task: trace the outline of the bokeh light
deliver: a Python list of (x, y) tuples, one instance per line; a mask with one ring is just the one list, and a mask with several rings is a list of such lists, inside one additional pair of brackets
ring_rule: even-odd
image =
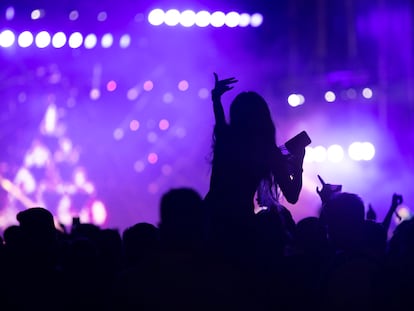
[(131, 38), (129, 34), (126, 34), (122, 35), (120, 39), (119, 44), (121, 48), (125, 48), (129, 47), (131, 42)]
[(79, 17), (79, 12), (76, 10), (72, 10), (69, 14), (69, 20), (74, 21), (78, 19)]
[(251, 19), (250, 15), (246, 13), (242, 13), (240, 16), (239, 25), (241, 27), (246, 27), (250, 25)]
[(112, 46), (113, 42), (113, 38), (112, 34), (108, 33), (107, 33), (103, 35), (101, 41), (101, 46), (104, 48), (108, 48)]
[(210, 23), (211, 18), (211, 14), (207, 11), (203, 11), (205, 10), (201, 11), (200, 11), (197, 13), (195, 18), (196, 18), (195, 24), (199, 27), (205, 27), (209, 25)]
[(97, 20), (101, 22), (106, 21), (107, 19), (107, 13), (104, 11), (100, 12), (99, 12), (97, 16)]
[(103, 225), (106, 221), (107, 217), (107, 213), (105, 205), (101, 201), (97, 200), (95, 200), (92, 204), (91, 208), (92, 222), (97, 225)]
[(110, 92), (111, 92), (115, 91), (117, 87), (117, 83), (113, 80), (112, 80), (108, 82), (106, 86), (107, 90)]
[(6, 20), (10, 21), (11, 20), (13, 19), (15, 15), (15, 11), (14, 7), (11, 6), (6, 9), (5, 16)]
[(163, 10), (159, 9), (155, 9), (151, 11), (148, 16), (148, 22), (152, 25), (157, 26), (161, 25), (164, 21), (165, 14)]
[(145, 163), (143, 161), (139, 160), (135, 162), (134, 165), (134, 170), (139, 173), (143, 171), (145, 167)]
[(174, 98), (173, 94), (169, 92), (168, 92), (164, 94), (163, 97), (163, 102), (168, 104), (172, 102), (173, 102)]
[(130, 100), (134, 100), (138, 98), (139, 92), (137, 88), (132, 88), (128, 90), (127, 94), (127, 98)]
[(119, 128), (118, 128), (114, 130), (113, 135), (113, 136), (115, 140), (120, 140), (124, 137), (124, 133), (123, 129)]
[(373, 93), (372, 89), (371, 89), (367, 87), (368, 88), (364, 88), (362, 91), (362, 96), (367, 99), (371, 99), (373, 95)]
[(51, 39), (50, 34), (46, 31), (42, 31), (38, 33), (35, 38), (35, 43), (38, 48), (45, 48), (50, 45)]
[(348, 154), (351, 159), (357, 161), (359, 161), (363, 159), (363, 152), (362, 143), (360, 142), (355, 142), (351, 144), (350, 145), (348, 149)]
[(95, 47), (97, 43), (97, 38), (95, 34), (89, 34), (85, 37), (84, 44), (85, 48), (87, 49), (91, 49)]
[(189, 86), (189, 85), (188, 81), (184, 80), (180, 81), (178, 84), (178, 88), (180, 91), (184, 91), (188, 90)]
[(157, 141), (158, 137), (158, 136), (155, 132), (151, 131), (147, 134), (147, 141), (150, 143), (155, 143)]
[(240, 15), (236, 12), (230, 12), (226, 14), (225, 20), (225, 24), (229, 27), (235, 27), (239, 25), (240, 19)]
[(256, 13), (252, 15), (250, 21), (250, 25), (253, 27), (259, 27), (263, 22), (263, 18), (262, 14), (258, 13)]
[(134, 119), (134, 121), (133, 119), (130, 123), (130, 130), (132, 131), (136, 131), (138, 130), (140, 125), (139, 121), (138, 121)]
[(175, 9), (170, 9), (172, 10), (168, 10), (165, 14), (164, 19), (165, 24), (169, 26), (176, 26), (180, 21), (180, 13), (179, 11)]
[(15, 40), (15, 34), (10, 30), (5, 30), (0, 33), (0, 46), (3, 47), (7, 48), (12, 46), (14, 44)]
[(317, 146), (313, 148), (312, 157), (313, 155), (313, 161), (316, 162), (323, 162), (326, 160), (327, 156), (327, 151), (325, 147), (321, 146)]
[(78, 48), (82, 45), (83, 41), (83, 37), (81, 33), (77, 32), (75, 32), (71, 34), (68, 41), (68, 45), (72, 48)]
[(328, 161), (335, 163), (341, 162), (342, 161), (344, 157), (344, 153), (343, 149), (340, 145), (336, 144), (329, 146), (327, 150), (327, 155)]
[(324, 97), (327, 102), (334, 102), (336, 100), (336, 96), (334, 92), (330, 91), (327, 91), (324, 96)]
[(62, 32), (58, 32), (54, 34), (52, 38), (52, 46), (56, 48), (62, 48), (66, 43), (66, 39), (67, 41), (66, 35)]
[(161, 121), (160, 119), (159, 126), (160, 130), (163, 130), (164, 131), (168, 129), (169, 127), (169, 121), (166, 119), (162, 119)]
[(144, 90), (148, 92), (152, 90), (154, 86), (153, 82), (150, 80), (148, 80), (144, 82), (143, 86)]
[[(31, 46), (34, 40), (32, 33), (29, 31), (23, 31), (18, 37), (18, 45), (23, 48), (27, 48), (27, 47)], [(0, 37), (1, 39), (1, 34)]]
[(90, 93), (90, 97), (92, 100), (96, 100), (99, 99), (100, 95), (100, 90), (96, 88), (92, 88), (94, 89), (91, 89)]
[(195, 24), (196, 14), (194, 11), (190, 10), (186, 10), (182, 12), (180, 18), (180, 24), (185, 27), (190, 27), (194, 25)]
[(148, 163), (152, 164), (156, 164), (158, 161), (158, 154), (153, 152), (151, 153), (149, 153), (147, 159)]
[(220, 11), (217, 11), (211, 14), (211, 20), (210, 22), (213, 27), (222, 27), (225, 23), (225, 21), (226, 17), (224, 13)]
[(207, 99), (209, 97), (210, 93), (208, 89), (206, 88), (201, 88), (198, 92), (198, 96), (202, 99)]

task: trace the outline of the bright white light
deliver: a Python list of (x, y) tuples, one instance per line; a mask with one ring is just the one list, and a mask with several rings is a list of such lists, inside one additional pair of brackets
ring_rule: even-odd
[(33, 10), (31, 13), (31, 18), (34, 20), (36, 20), (42, 17), (43, 15), (43, 10), (35, 9), (37, 10)]
[(336, 99), (336, 97), (335, 93), (331, 91), (327, 91), (324, 96), (326, 101), (329, 102), (334, 102)]
[(46, 31), (42, 31), (38, 33), (35, 38), (35, 43), (38, 48), (45, 48), (50, 44), (51, 40), (50, 34)]
[(15, 37), (14, 33), (10, 30), (4, 30), (4, 31), (0, 33), (0, 46), (3, 47), (7, 48), (13, 45), (15, 41)]
[(363, 150), (362, 143), (360, 142), (355, 142), (351, 144), (348, 149), (348, 154), (351, 159), (357, 161), (359, 161), (363, 159)]
[(196, 17), (195, 24), (200, 27), (205, 27), (209, 25), (210, 24), (211, 16), (209, 12), (205, 11), (199, 11), (196, 15)]
[(74, 184), (79, 187), (81, 187), (85, 184), (87, 179), (86, 180), (86, 175), (84, 170), (82, 169), (77, 169), (74, 173), (73, 180), (74, 178)]
[(225, 20), (225, 24), (229, 27), (235, 27), (239, 25), (240, 19), (240, 15), (236, 12), (230, 12), (226, 14)]
[(175, 9), (170, 9), (172, 10), (168, 10), (165, 14), (164, 19), (165, 24), (169, 26), (175, 26), (179, 23), (180, 19), (180, 13), (179, 11)]
[(103, 48), (108, 48), (112, 46), (113, 42), (113, 38), (112, 34), (108, 33), (106, 34), (104, 34), (101, 40), (101, 44)]
[(185, 27), (190, 27), (194, 25), (195, 23), (196, 15), (194, 11), (190, 10), (186, 10), (182, 12), (180, 18), (180, 24)]
[(95, 34), (89, 34), (85, 37), (84, 44), (85, 48), (87, 49), (91, 49), (95, 47), (97, 42), (97, 38)]
[(157, 26), (161, 25), (164, 21), (165, 14), (163, 10), (159, 9), (155, 9), (151, 11), (148, 16), (148, 22), (153, 25), (156, 26)]
[(263, 17), (260, 13), (256, 13), (251, 16), (250, 26), (251, 25), (253, 27), (259, 27), (263, 22)]
[(305, 148), (305, 153), (304, 162), (309, 163), (313, 162), (314, 161), (313, 152), (313, 148), (308, 146), (306, 147)]
[(362, 94), (364, 98), (368, 99), (372, 98), (373, 94), (372, 90), (369, 88), (365, 88), (362, 90)]
[(15, 12), (14, 7), (11, 7), (11, 6), (7, 8), (5, 14), (6, 20), (12, 20), (14, 18)]
[(249, 25), (251, 21), (251, 19), (250, 15), (246, 13), (242, 13), (240, 16), (239, 26), (241, 27), (245, 27)]
[(327, 153), (326, 149), (322, 146), (318, 146), (313, 149), (313, 160), (316, 162), (324, 162), (326, 160), (327, 154)]
[(215, 11), (217, 12), (212, 13), (211, 18), (211, 25), (214, 27), (221, 27), (224, 25), (226, 16), (225, 15), (224, 13), (220, 11)]
[(50, 105), (49, 105), (46, 111), (45, 116), (44, 123), (44, 127), (45, 133), (50, 134), (54, 133), (54, 132), (56, 128), (58, 116), (57, 112), (57, 108), (56, 105), (52, 104)]
[(104, 204), (100, 201), (94, 201), (91, 208), (91, 212), (93, 221), (94, 224), (99, 225), (103, 225), (105, 222), (107, 218), (107, 212)]
[(83, 37), (81, 33), (77, 32), (75, 32), (71, 34), (69, 38), (68, 45), (72, 48), (78, 48), (82, 45), (83, 41)]
[(334, 144), (329, 147), (327, 151), (327, 157), (330, 162), (337, 163), (342, 161), (344, 156), (344, 152), (342, 147), (340, 145)]
[(59, 32), (55, 34), (54, 34), (52, 38), (52, 46), (56, 48), (60, 48), (64, 46), (66, 44), (66, 40), (67, 40), (66, 36), (63, 32)]
[(292, 94), (288, 96), (288, 102), (291, 107), (296, 107), (304, 103), (304, 97), (302, 95), (298, 94)]
[(363, 149), (362, 159), (366, 161), (372, 160), (375, 155), (375, 148), (373, 144), (369, 142), (365, 142), (363, 143), (362, 144), (362, 151)]
[(34, 39), (32, 33), (28, 31), (25, 31), (21, 33), (18, 38), (18, 45), (23, 48), (27, 48), (28, 47), (32, 44)]
[(124, 34), (120, 39), (119, 43), (121, 48), (125, 48), (129, 47), (131, 40), (131, 39), (130, 35), (126, 34)]

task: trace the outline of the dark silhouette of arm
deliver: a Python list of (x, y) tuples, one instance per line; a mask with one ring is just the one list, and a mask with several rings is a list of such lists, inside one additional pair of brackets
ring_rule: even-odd
[(227, 79), (219, 80), (218, 75), (214, 73), (215, 80), (215, 84), (214, 88), (211, 92), (213, 104), (213, 108), (215, 117), (216, 127), (223, 127), (226, 123), (224, 111), (221, 100), (221, 96), (226, 92), (234, 88), (230, 85), (238, 81), (233, 77)]
[(396, 213), (396, 210), (398, 206), (402, 204), (403, 200), (402, 195), (394, 194), (393, 193), (392, 202), (392, 203), (382, 223), (383, 227), (385, 228), (386, 232), (388, 232), (393, 214)]

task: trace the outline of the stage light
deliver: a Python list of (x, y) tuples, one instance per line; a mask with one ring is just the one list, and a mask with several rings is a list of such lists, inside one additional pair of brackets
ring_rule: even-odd
[(114, 91), (116, 89), (117, 85), (115, 81), (113, 80), (112, 80), (108, 82), (106, 86), (107, 90), (110, 92)]
[(242, 13), (240, 16), (239, 25), (241, 27), (248, 27), (246, 26), (250, 25), (251, 19), (250, 15), (246, 13)]
[(196, 15), (196, 17), (195, 24), (200, 27), (205, 27), (209, 25), (210, 24), (211, 16), (209, 12), (205, 11), (199, 11)]
[(150, 153), (147, 158), (148, 162), (151, 164), (156, 164), (158, 160), (158, 156), (157, 153)]
[(366, 161), (369, 161), (373, 159), (375, 155), (375, 148), (373, 144), (369, 142), (363, 142), (362, 145), (362, 159)]
[(175, 9), (170, 9), (172, 10), (168, 10), (165, 14), (164, 19), (165, 24), (169, 26), (175, 26), (179, 23), (180, 19), (180, 13), (179, 11)]
[(31, 12), (31, 16), (32, 20), (36, 20), (42, 18), (44, 15), (44, 10), (36, 9)]
[(225, 21), (225, 17), (226, 17), (224, 13), (220, 11), (217, 11), (211, 14), (211, 20), (210, 22), (213, 27), (221, 27), (224, 25)]
[(138, 130), (140, 125), (139, 121), (138, 121), (134, 119), (134, 121), (133, 119), (130, 123), (130, 130), (132, 131), (136, 131)]
[(81, 187), (86, 183), (86, 178), (85, 171), (83, 169), (77, 168), (74, 173), (73, 175), (74, 183), (76, 186)]
[(143, 171), (145, 167), (145, 163), (143, 161), (139, 160), (135, 162), (134, 165), (134, 169), (137, 173), (138, 171), (138, 173)]
[(356, 89), (351, 88), (346, 91), (346, 96), (351, 99), (355, 99), (357, 95), (357, 94), (355, 90)]
[[(18, 44), (20, 47), (25, 48), (29, 47), (33, 43), (34, 39), (32, 33), (29, 31), (25, 31), (21, 33), (20, 34), (18, 37)], [(1, 34), (0, 37), (1, 39)]]
[(327, 91), (324, 96), (324, 97), (327, 102), (334, 102), (336, 100), (336, 96), (334, 92), (330, 91)]
[(13, 19), (15, 15), (15, 11), (14, 7), (11, 6), (6, 9), (5, 16), (6, 20), (10, 21), (11, 20)]
[(256, 13), (251, 16), (250, 25), (253, 27), (259, 27), (263, 22), (263, 17), (260, 13)]
[(56, 48), (62, 48), (66, 43), (66, 35), (62, 32), (58, 32), (54, 34), (52, 38), (52, 46)]
[(132, 88), (128, 90), (127, 94), (127, 98), (130, 100), (134, 100), (138, 98), (139, 92), (137, 88)]
[(154, 85), (152, 81), (150, 80), (148, 80), (144, 82), (143, 86), (144, 90), (149, 92), (150, 91), (153, 89)]
[(131, 39), (130, 35), (126, 34), (125, 34), (123, 35), (122, 35), (120, 39), (119, 44), (121, 48), (125, 48), (129, 47), (131, 40)]
[(327, 156), (327, 152), (325, 148), (322, 146), (316, 146), (313, 150), (313, 161), (318, 162), (323, 162), (325, 161)]
[(113, 38), (112, 34), (108, 33), (107, 33), (105, 34), (104, 34), (101, 40), (101, 44), (103, 48), (108, 48), (112, 46), (113, 42)]
[(120, 140), (124, 137), (124, 133), (123, 129), (119, 128), (118, 128), (114, 130), (113, 135), (113, 136), (115, 140)]
[(92, 88), (94, 89), (91, 89), (90, 93), (90, 97), (92, 100), (96, 100), (99, 99), (100, 95), (100, 90), (96, 88)]
[(85, 48), (87, 49), (91, 49), (95, 47), (97, 43), (97, 38), (95, 34), (89, 34), (85, 37), (84, 44)]
[(172, 171), (172, 169), (171, 165), (166, 164), (162, 166), (161, 170), (163, 175), (167, 176), (171, 175)]
[(226, 14), (225, 19), (225, 23), (227, 26), (232, 28), (238, 26), (240, 21), (240, 15), (236, 12), (230, 12)]
[(58, 113), (56, 105), (52, 104), (50, 104), (47, 109), (45, 114), (44, 123), (44, 130), (46, 134), (53, 134), (56, 128), (57, 124), (58, 117)]
[(313, 156), (313, 148), (308, 146), (306, 147), (305, 148), (305, 153), (304, 162), (308, 163), (312, 163), (314, 161)]
[(99, 13), (97, 17), (97, 20), (101, 22), (105, 21), (107, 18), (107, 13), (104, 11), (103, 11)]
[(147, 141), (150, 143), (155, 143), (157, 141), (158, 137), (158, 136), (154, 131), (153, 133), (152, 131), (148, 133), (147, 136)]
[(68, 42), (69, 47), (74, 48), (78, 48), (82, 45), (83, 41), (83, 37), (81, 33), (77, 32), (75, 32), (70, 35)]
[(189, 86), (189, 83), (185, 80), (183, 80), (178, 83), (178, 88), (180, 91), (184, 91), (188, 90)]
[(190, 27), (194, 25), (195, 23), (196, 15), (194, 11), (190, 10), (186, 10), (182, 12), (180, 16), (180, 24), (185, 27)]
[(15, 40), (15, 34), (10, 30), (5, 30), (0, 33), (0, 46), (6, 48), (10, 47), (14, 44)]
[(288, 104), (292, 107), (296, 107), (303, 104), (305, 100), (303, 96), (304, 95), (298, 94), (292, 94), (288, 96)]
[(362, 143), (360, 142), (354, 142), (349, 146), (348, 150), (348, 154), (351, 159), (357, 161), (361, 161), (363, 158), (363, 152)]
[(174, 99), (174, 97), (172, 93), (168, 92), (164, 94), (163, 97), (163, 102), (168, 104), (172, 102)]
[(160, 9), (155, 9), (151, 11), (148, 16), (148, 22), (152, 25), (157, 26), (161, 25), (164, 21), (165, 15), (164, 11)]
[(92, 222), (97, 225), (102, 225), (106, 222), (107, 216), (107, 212), (105, 206), (101, 201), (96, 200), (92, 203), (91, 210)]
[(50, 34), (46, 31), (42, 31), (38, 33), (35, 38), (35, 43), (38, 48), (45, 48), (50, 45), (51, 39)]
[(79, 12), (76, 10), (72, 10), (69, 14), (69, 20), (74, 21), (78, 19), (79, 17)]
[(337, 163), (342, 161), (344, 156), (344, 152), (342, 147), (340, 145), (334, 144), (329, 147), (327, 151), (327, 157), (330, 162)]
[(163, 130), (164, 131), (168, 129), (169, 127), (169, 121), (166, 119), (162, 119), (161, 121), (160, 119), (159, 126), (160, 130)]
[(177, 127), (179, 128), (176, 128), (175, 133), (176, 136), (180, 138), (184, 138), (186, 136), (186, 132), (185, 128), (181, 127)]
[(202, 99), (207, 99), (209, 97), (210, 93), (208, 89), (206, 88), (201, 88), (198, 92), (198, 96)]
[(367, 99), (368, 99), (372, 98), (373, 94), (372, 90), (369, 88), (364, 88), (362, 91), (362, 96)]

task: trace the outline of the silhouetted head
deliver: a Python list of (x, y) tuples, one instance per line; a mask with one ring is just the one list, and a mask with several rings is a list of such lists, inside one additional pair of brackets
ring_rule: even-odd
[(182, 242), (194, 239), (199, 239), (202, 229), (202, 198), (195, 190), (188, 188), (177, 188), (169, 191), (162, 196), (160, 210), (161, 221), (160, 226), (162, 238), (163, 239), (175, 240), (177, 242)]
[(329, 236), (338, 247), (343, 248), (353, 248), (357, 246), (361, 243), (361, 238), (365, 217), (365, 208), (362, 200), (357, 194), (343, 192), (335, 194), (327, 202), (325, 206)]
[(56, 228), (55, 230), (53, 215), (47, 210), (43, 208), (39, 207), (35, 207), (19, 212), (17, 215), (17, 219), (20, 225), (21, 231), (24, 236), (34, 242), (44, 242), (53, 241), (56, 237)]
[(328, 244), (327, 233), (325, 228), (317, 217), (308, 217), (301, 220), (297, 223), (296, 230), (296, 242), (299, 248), (300, 249), (306, 252), (314, 252), (321, 251), (327, 248)]
[(262, 96), (255, 92), (248, 91), (250, 92), (243, 92), (237, 95), (230, 106), (230, 125), (235, 131), (239, 131), (245, 135), (251, 134), (256, 135), (259, 133), (267, 138), (274, 139), (275, 137), (275, 128), (273, 123), (268, 105)]
[(128, 228), (123, 232), (122, 240), (126, 259), (129, 264), (133, 264), (139, 262), (141, 258), (150, 257), (155, 254), (159, 247), (159, 232), (158, 228), (151, 224), (147, 223), (138, 223)]

